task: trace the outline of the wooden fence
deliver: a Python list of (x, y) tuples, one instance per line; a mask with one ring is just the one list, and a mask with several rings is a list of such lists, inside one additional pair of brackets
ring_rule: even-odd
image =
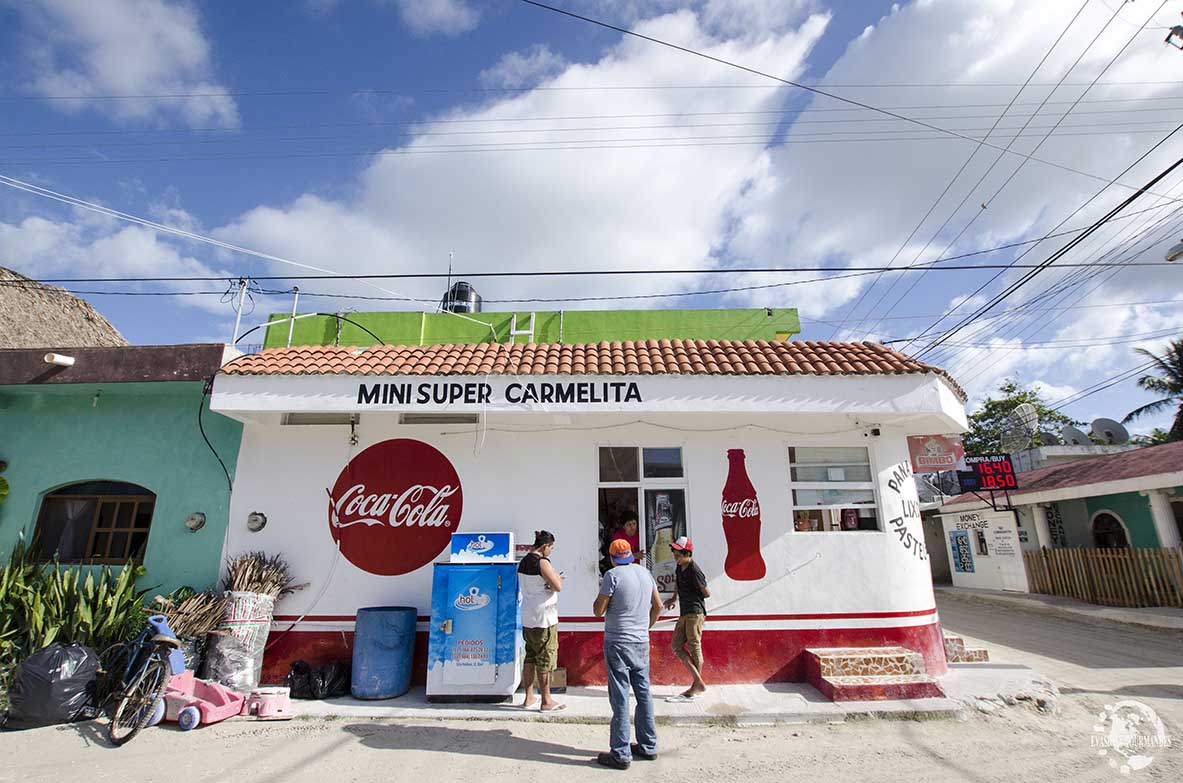
[(1074, 598), (1095, 604), (1128, 607), (1183, 607), (1183, 548), (1125, 548), (1121, 549), (1067, 548), (1023, 552), (1029, 585), (1031, 592)]

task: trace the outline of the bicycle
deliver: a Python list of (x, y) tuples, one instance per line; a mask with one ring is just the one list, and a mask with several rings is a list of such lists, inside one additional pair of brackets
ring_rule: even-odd
[(109, 738), (115, 746), (122, 746), (135, 737), (143, 727), (149, 724), (160, 709), (168, 683), (173, 673), (169, 662), (170, 654), (180, 648), (180, 642), (171, 633), (163, 616), (155, 615), (148, 618), (147, 626), (134, 640), (112, 646), (102, 655), (103, 669), (108, 677), (109, 692), (103, 704), (110, 709)]

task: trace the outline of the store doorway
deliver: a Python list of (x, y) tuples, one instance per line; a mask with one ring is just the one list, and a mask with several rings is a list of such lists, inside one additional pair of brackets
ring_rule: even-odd
[(634, 551), (640, 554), (638, 560), (652, 572), (661, 593), (673, 593), (675, 565), (670, 544), (680, 536), (688, 535), (686, 485), (680, 448), (620, 447), (599, 447), (598, 519), (599, 565), (601, 574), (613, 566), (607, 554), (609, 545), (617, 536), (628, 539)]

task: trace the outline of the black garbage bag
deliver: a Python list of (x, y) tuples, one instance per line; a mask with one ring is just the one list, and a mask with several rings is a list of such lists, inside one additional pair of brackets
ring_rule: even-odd
[(351, 664), (347, 661), (333, 661), (318, 669), (314, 669), (306, 662), (302, 660), (293, 663), (283, 685), (289, 688), (291, 698), (304, 699), (324, 699), (349, 695), (351, 688)]
[(96, 683), (101, 661), (93, 649), (79, 645), (64, 646), (54, 643), (33, 653), (18, 666), (8, 691), (9, 709), (3, 724), (3, 729), (25, 729), (91, 719), (97, 716)]

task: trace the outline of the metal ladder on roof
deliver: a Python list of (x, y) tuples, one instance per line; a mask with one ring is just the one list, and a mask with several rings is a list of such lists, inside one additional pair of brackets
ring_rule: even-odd
[(534, 342), (535, 322), (536, 313), (531, 311), (530, 315), (528, 328), (519, 330), (518, 325), (517, 313), (511, 314), (511, 322), (509, 334), (509, 342), (511, 345), (516, 343), (516, 338), (520, 336), (526, 336), (528, 344)]

